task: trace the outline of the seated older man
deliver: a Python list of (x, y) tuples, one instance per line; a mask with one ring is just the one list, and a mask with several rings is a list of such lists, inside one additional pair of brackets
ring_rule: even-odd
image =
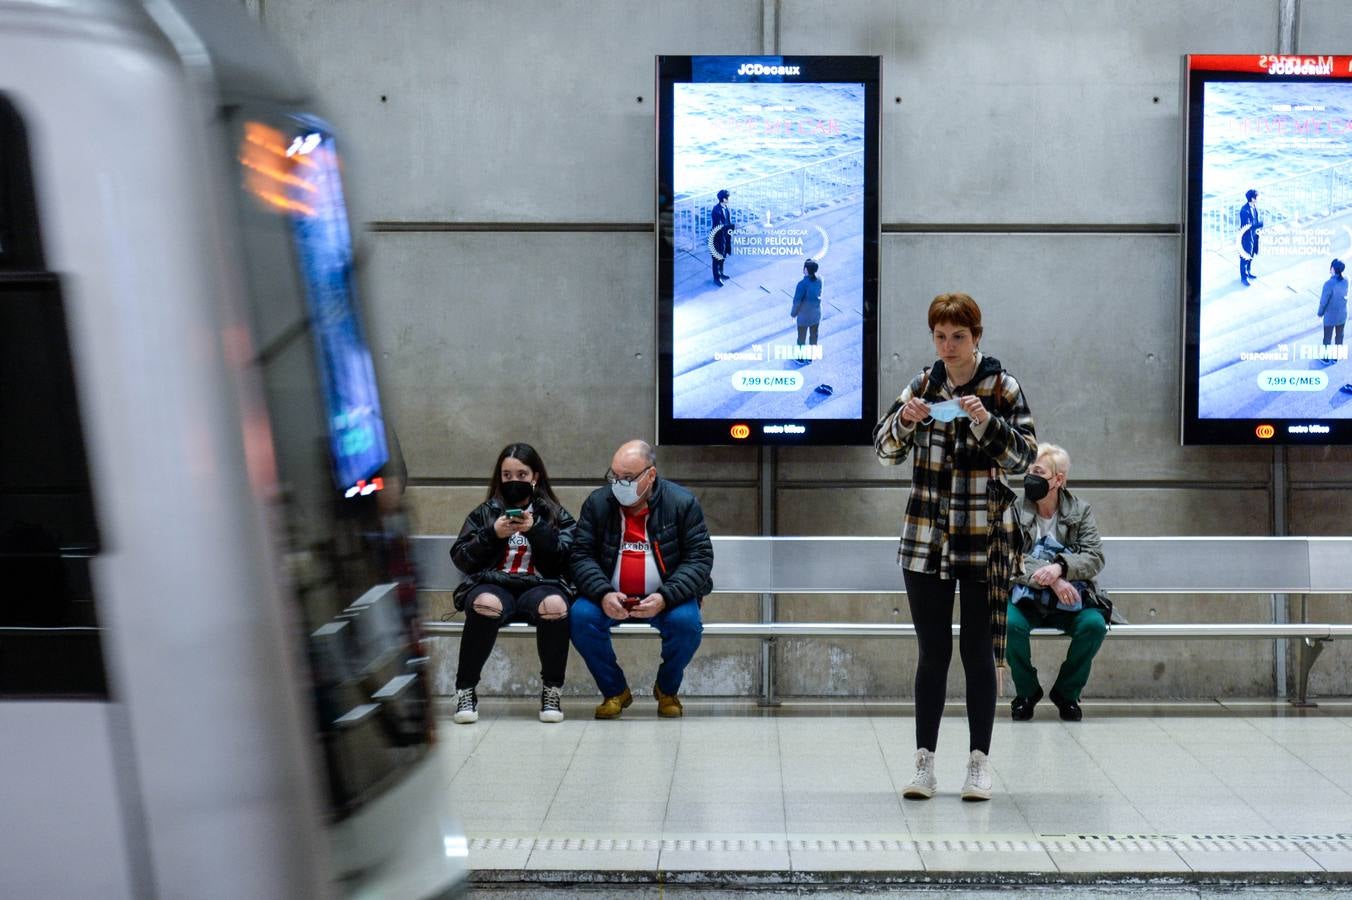
[(594, 712), (597, 719), (616, 719), (633, 701), (626, 677), (617, 660), (609, 631), (626, 618), (646, 622), (661, 633), (661, 661), (653, 691), (659, 717), (674, 718), (684, 714), (678, 695), (684, 672), (700, 644), (702, 629), (700, 603), (711, 590), (712, 544), (701, 507), (695, 497), (683, 487), (658, 475), (655, 450), (646, 442), (635, 440), (622, 445), (615, 453), (605, 477), (608, 485), (593, 492), (581, 508), (572, 549), (571, 570), (578, 591), (571, 616), (573, 643), (595, 679), (604, 699)]
[(1066, 487), (1070, 458), (1064, 449), (1053, 444), (1039, 444), (1038, 456), (1024, 478), (1024, 496), (1016, 507), (1024, 548), (1022, 572), (1016, 576), (1008, 607), (1007, 656), (1017, 694), (1011, 704), (1012, 718), (1021, 721), (1030, 720), (1043, 693), (1030, 653), (1030, 630), (1037, 627), (1053, 627), (1071, 636), (1070, 648), (1049, 694), (1064, 721), (1079, 721), (1082, 716), (1079, 700), (1090, 673), (1092, 661), (1103, 641), (1112, 615), (1111, 603), (1093, 582), (1104, 565), (1102, 544), (1090, 505), (1073, 496)]

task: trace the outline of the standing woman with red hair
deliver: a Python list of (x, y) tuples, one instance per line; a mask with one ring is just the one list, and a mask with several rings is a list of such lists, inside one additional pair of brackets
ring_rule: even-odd
[(929, 307), (928, 322), (938, 359), (913, 378), (874, 429), (874, 447), (883, 465), (899, 465), (913, 455), (912, 486), (903, 521), (898, 557), (920, 650), (915, 682), (916, 727), (916, 775), (902, 792), (907, 799), (929, 799), (935, 792), (934, 758), (952, 653), (952, 623), (955, 588), (960, 585), (960, 649), (966, 680), (966, 700), (970, 739), (967, 775), (961, 794), (964, 800), (990, 800), (993, 785), (988, 760), (996, 703), (996, 662), (1003, 664), (1006, 605), (1018, 542), (1013, 506), (1016, 497), (1005, 481), (1005, 472), (1023, 472), (1037, 458), (1034, 421), (1018, 382), (993, 358), (978, 349), (983, 334), (980, 309), (968, 294), (950, 293), (937, 296)]

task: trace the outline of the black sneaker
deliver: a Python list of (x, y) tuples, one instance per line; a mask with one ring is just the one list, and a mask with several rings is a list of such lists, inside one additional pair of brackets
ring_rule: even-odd
[(476, 689), (473, 687), (457, 690), (457, 706), (452, 720), (458, 724), (467, 724), (476, 722), (478, 718)]
[(1035, 706), (1045, 696), (1040, 686), (1032, 698), (1019, 696), (1015, 697), (1011, 703), (1011, 716), (1014, 721), (1027, 721), (1033, 718)]
[(555, 723), (564, 721), (564, 714), (561, 708), (561, 688), (554, 686), (544, 686), (542, 690), (539, 715), (539, 721), (547, 723)]
[(1077, 702), (1066, 698), (1053, 689), (1050, 694), (1050, 698), (1057, 707), (1062, 720), (1077, 722), (1082, 720), (1082, 710)]

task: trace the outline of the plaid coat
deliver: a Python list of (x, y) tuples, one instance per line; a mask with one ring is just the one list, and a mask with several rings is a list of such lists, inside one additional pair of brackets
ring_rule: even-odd
[(1019, 558), (1020, 538), (1014, 514), (1015, 494), (1005, 482), (1004, 473), (1024, 470), (1035, 461), (1037, 448), (1033, 418), (1018, 382), (992, 357), (982, 356), (971, 382), (958, 388), (955, 395), (976, 394), (992, 415), (980, 438), (973, 432), (971, 419), (964, 417), (949, 423), (933, 421), (910, 427), (901, 421), (900, 409), (913, 395), (932, 403), (951, 398), (941, 361), (914, 378), (875, 427), (873, 435), (876, 453), (884, 465), (900, 465), (914, 452), (912, 483), (901, 533), (898, 561), (903, 569), (937, 575), (944, 579), (974, 579), (988, 582), (995, 659), (1003, 663), (1005, 642), (1005, 603)]

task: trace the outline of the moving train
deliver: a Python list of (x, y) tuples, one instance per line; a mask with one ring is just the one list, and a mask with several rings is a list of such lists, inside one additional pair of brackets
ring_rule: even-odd
[(429, 688), (400, 498), (406, 474), (384, 407), (359, 291), (339, 136), (317, 112), (309, 86), (237, 2), (226, 0), (0, 0), (0, 714), (0, 893), (7, 897), (209, 897), (442, 896), (464, 890), (467, 841), (444, 811)]

